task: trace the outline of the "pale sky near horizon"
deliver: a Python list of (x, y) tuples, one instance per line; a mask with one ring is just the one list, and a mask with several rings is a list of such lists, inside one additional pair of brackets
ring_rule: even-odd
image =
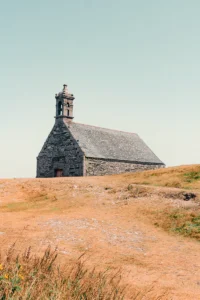
[(0, 144), (0, 178), (29, 177), (36, 177), (36, 158), (54, 123), (55, 107), (55, 94), (61, 90), (64, 83), (68, 84), (69, 91), (75, 95), (74, 112), (76, 122), (133, 132), (137, 133), (167, 166), (200, 163), (200, 122), (199, 118), (200, 106), (200, 1), (194, 0), (100, 0), (78, 0), (74, 1), (64, 0), (5, 1), (0, 0)]

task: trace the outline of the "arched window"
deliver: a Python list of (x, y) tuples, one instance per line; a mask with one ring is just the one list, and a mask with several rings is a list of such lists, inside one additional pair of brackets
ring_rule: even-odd
[(68, 108), (70, 106), (68, 102), (67, 105)]
[(67, 111), (67, 116), (69, 116), (69, 108)]
[(58, 104), (58, 114), (59, 116), (62, 115), (63, 109), (61, 100)]

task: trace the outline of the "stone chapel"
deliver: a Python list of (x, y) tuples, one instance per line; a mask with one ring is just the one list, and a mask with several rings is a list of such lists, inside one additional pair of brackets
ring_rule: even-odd
[(69, 176), (89, 176), (115, 174), (160, 168), (165, 167), (164, 163), (158, 158), (137, 134), (104, 128), (73, 122), (73, 111), (74, 95), (70, 94), (65, 84), (62, 91), (55, 96), (56, 102), (56, 110), (55, 123), (37, 158), (37, 177), (40, 178)]

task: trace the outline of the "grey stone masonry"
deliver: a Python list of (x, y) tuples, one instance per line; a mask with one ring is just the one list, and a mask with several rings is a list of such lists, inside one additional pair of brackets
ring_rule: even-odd
[(88, 176), (96, 176), (107, 175), (124, 173), (129, 172), (135, 172), (154, 169), (162, 168), (165, 166), (162, 164), (147, 164), (127, 162), (119, 161), (115, 161), (103, 159), (86, 158), (85, 161), (85, 167), (86, 171), (85, 175)]
[(73, 137), (65, 124), (62, 119), (57, 119), (55, 124), (44, 145), (37, 159), (37, 177), (55, 177), (55, 173), (57, 169), (63, 170), (63, 176), (83, 176), (83, 153), (79, 146), (77, 142)]

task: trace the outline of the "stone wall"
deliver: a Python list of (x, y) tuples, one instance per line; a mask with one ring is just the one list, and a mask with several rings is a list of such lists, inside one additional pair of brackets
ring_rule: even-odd
[(161, 164), (143, 164), (131, 163), (125, 162), (100, 159), (89, 158), (85, 158), (85, 175), (88, 176), (97, 176), (101, 175), (118, 174), (122, 173), (131, 172), (141, 171), (155, 169), (162, 168), (165, 166)]
[(55, 177), (55, 169), (63, 169), (63, 176), (83, 176), (83, 166), (84, 156), (82, 151), (76, 141), (70, 133), (62, 119), (58, 119), (55, 124), (44, 145), (37, 159), (37, 177)]

